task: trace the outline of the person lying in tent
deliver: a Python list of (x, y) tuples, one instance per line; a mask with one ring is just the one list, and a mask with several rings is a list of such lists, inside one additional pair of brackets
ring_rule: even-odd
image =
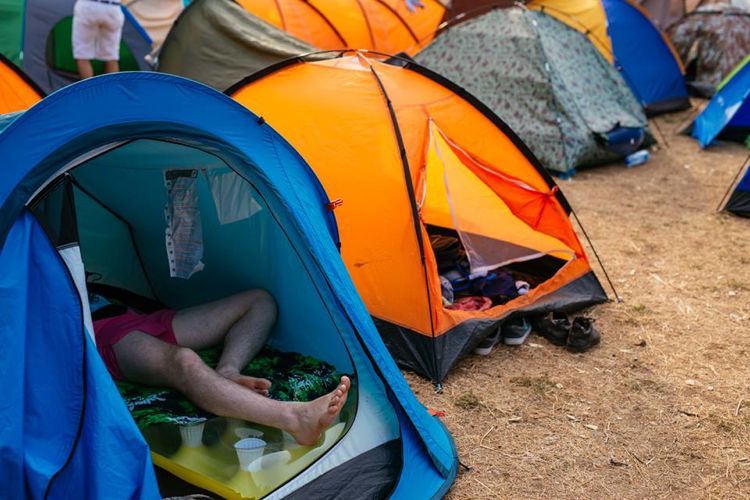
[[(94, 327), (97, 349), (114, 379), (155, 386), (166, 386), (176, 389), (196, 405), (218, 416), (231, 417), (279, 428), (289, 433), (302, 445), (314, 445), (343, 407), (352, 383), (345, 375), (335, 390), (311, 402), (283, 402), (266, 398), (271, 381), (242, 375), (240, 371), (263, 347), (276, 320), (277, 309), (274, 299), (264, 290), (254, 289), (212, 302), (177, 311), (167, 309), (144, 315), (129, 311), (124, 314), (95, 321)], [(224, 347), (219, 362), (215, 370), (206, 365), (195, 351), (222, 343)]]

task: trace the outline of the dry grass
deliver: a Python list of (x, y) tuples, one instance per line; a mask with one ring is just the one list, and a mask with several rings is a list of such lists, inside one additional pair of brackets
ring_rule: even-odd
[(750, 255), (750, 221), (714, 211), (748, 151), (738, 144), (723, 144), (701, 152), (694, 140), (671, 133), (686, 115), (659, 117), (660, 128), (668, 135), (669, 147), (654, 148), (650, 163), (633, 169), (615, 165), (580, 172), (573, 180), (560, 183), (595, 243), (624, 302), (604, 304), (590, 311), (603, 335), (603, 345), (583, 355), (571, 354), (534, 335), (520, 348), (499, 347), (488, 357), (469, 356), (446, 379), (443, 394), (435, 394), (430, 383), (409, 373), (406, 377), (425, 406), (445, 411), (444, 421), (453, 433), (462, 461), (470, 470), (461, 470), (448, 498), (750, 498)]

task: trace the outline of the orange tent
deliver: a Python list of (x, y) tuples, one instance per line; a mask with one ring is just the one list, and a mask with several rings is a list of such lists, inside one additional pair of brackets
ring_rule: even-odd
[[(512, 313), (529, 314), (583, 307), (606, 299), (569, 219), (569, 205), (549, 175), (506, 124), (474, 98), (450, 82), (411, 61), (401, 60), (398, 65), (371, 59), (363, 52), (346, 52), (315, 63), (300, 59), (284, 61), (236, 84), (226, 92), (271, 124), (309, 162), (331, 199), (341, 198), (344, 202), (336, 211), (342, 242), (342, 256), (357, 288), (398, 363), (440, 382), (462, 354), (467, 353)], [(532, 283), (530, 293), (482, 311), (455, 310), (444, 306), (436, 254), (431, 245), (439, 234), (458, 236), (474, 274), (509, 272)]]
[(31, 79), (10, 61), (0, 53), (0, 114), (22, 111), (27, 109), (43, 98), (44, 94)]
[(421, 0), (422, 6), (409, 10), (405, 0), (237, 0), (239, 4), (256, 16), (296, 37), (320, 49), (335, 49), (350, 48), (374, 50), (389, 53), (407, 52), (412, 55), (429, 43), (446, 13), (446, 8), (437, 0)]

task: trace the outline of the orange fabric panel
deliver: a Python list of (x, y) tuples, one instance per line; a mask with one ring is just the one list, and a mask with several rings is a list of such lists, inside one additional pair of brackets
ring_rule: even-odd
[(309, 4), (302, 0), (238, 0), (240, 5), (254, 15), (298, 38), (321, 49), (334, 49), (345, 48), (346, 44), (324, 17)]
[(411, 55), (415, 55), (420, 50), (425, 47), (432, 41), (439, 26), (443, 20), (446, 10), (445, 6), (438, 0), (422, 0), (423, 7), (410, 12), (404, 0), (379, 0), (380, 3), (388, 5), (392, 10), (396, 12), (405, 23), (409, 25), (412, 33), (416, 35), (418, 42), (407, 47), (397, 47), (390, 52), (394, 53), (404, 51)]
[(395, 11), (391, 10), (389, 6), (380, 0), (359, 0), (369, 28), (372, 34), (372, 39), (374, 43), (373, 50), (388, 53), (396, 53), (414, 45), (419, 42), (417, 35), (412, 32), (410, 26)]
[(614, 61), (613, 53), (610, 39), (607, 32), (607, 20), (604, 8), (600, 0), (531, 0), (528, 4), (529, 8), (541, 10), (580, 32), (584, 33), (610, 64)]
[(18, 75), (14, 69), (0, 62), (0, 114), (16, 112), (25, 110), (32, 106), (42, 98), (39, 95), (23, 78)]
[(283, 18), (279, 8), (279, 4), (274, 0), (236, 0), (239, 5), (252, 14), (281, 29), (285, 29)]
[[(443, 86), (425, 77), (374, 60), (374, 65), (396, 109), (411, 167), (414, 185), (421, 185), (419, 167), (424, 165), (425, 138), (428, 134), (427, 123), (431, 118), (440, 130), (469, 157), (464, 161), (492, 190), (503, 198), (515, 215), (539, 231), (554, 236), (579, 255), (583, 256), (584, 252), (563, 208), (551, 194), (546, 182), (524, 155), (506, 135), (484, 115), (476, 110), (466, 101)], [(516, 183), (507, 183), (508, 178), (527, 184), (531, 189), (519, 189)], [(489, 171), (482, 173), (477, 165), (481, 165)]]
[[(452, 227), (458, 231), (468, 253), (473, 272), (483, 269), (488, 270), (520, 259), (542, 254), (553, 255), (568, 261), (574, 253), (560, 240), (538, 231), (514, 215), (504, 200), (485, 184), (468, 166), (449, 143), (440, 130), (433, 125), (430, 132), (431, 142), (427, 160), (427, 172), (426, 201), (423, 212), (425, 223), (433, 224), (432, 218), (451, 221), (447, 227)], [(475, 236), (496, 242), (497, 251), (490, 257), (477, 253), (471, 242)], [(503, 252), (504, 242), (527, 250), (524, 255), (517, 255), (516, 249), (510, 257)], [(524, 190), (527, 199), (546, 198), (544, 194)], [(481, 216), (493, 213), (493, 217)], [(447, 216), (441, 211), (448, 210)]]
[[(352, 71), (330, 65), (299, 64), (280, 71), (240, 90), (233, 97), (259, 115), (288, 140), (313, 168), (331, 199), (342, 198), (344, 203), (335, 211), (342, 237), (342, 257), (370, 313), (385, 320), (422, 332), (429, 332), (430, 328), (424, 277), (400, 158), (393, 129), (384, 100), (371, 73), (365, 68), (361, 71)], [(346, 81), (346, 85), (331, 85), (331, 81)]]

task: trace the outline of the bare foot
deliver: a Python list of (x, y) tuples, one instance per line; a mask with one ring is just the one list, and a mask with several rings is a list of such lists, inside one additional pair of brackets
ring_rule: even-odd
[(266, 379), (247, 376), (241, 374), (235, 370), (229, 369), (217, 369), (217, 373), (228, 379), (245, 387), (264, 396), (268, 396), (270, 387), (272, 385), (270, 381)]
[(295, 405), (292, 425), (290, 429), (286, 429), (300, 445), (311, 446), (318, 442), (323, 431), (328, 428), (335, 418), (340, 412), (347, 398), (351, 383), (349, 377), (343, 376), (338, 387), (333, 391), (310, 402)]

